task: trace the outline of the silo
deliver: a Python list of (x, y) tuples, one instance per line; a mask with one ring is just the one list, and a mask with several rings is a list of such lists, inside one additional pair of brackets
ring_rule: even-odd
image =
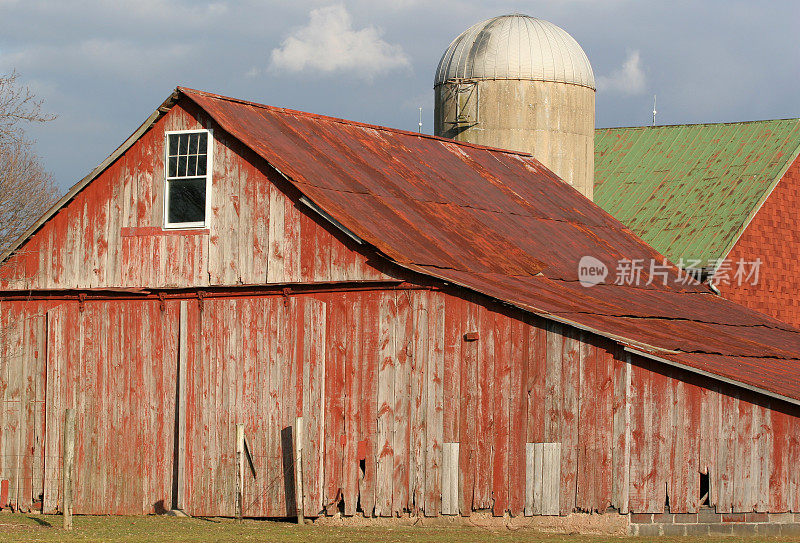
[(595, 83), (591, 66), (583, 49), (566, 31), (547, 21), (523, 15), (507, 15), (486, 20), (469, 28), (452, 42), (440, 60), (435, 79), (435, 134), (461, 141), (528, 152), (591, 200), (593, 194), (595, 95)]

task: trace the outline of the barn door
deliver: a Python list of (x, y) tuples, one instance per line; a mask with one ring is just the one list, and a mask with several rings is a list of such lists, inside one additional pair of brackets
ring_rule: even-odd
[(243, 424), (247, 446), (252, 457), (254, 474), (246, 466), (243, 494), (243, 515), (250, 517), (283, 517), (296, 515), (292, 437), (296, 416), (305, 417), (304, 508), (309, 516), (317, 515), (321, 508), (321, 413), (323, 402), (325, 322), (325, 303), (303, 296), (266, 296), (262, 297), (206, 299), (201, 308), (193, 301), (188, 308), (186, 331), (180, 335), (186, 347), (184, 394), (177, 404), (185, 406), (179, 417), (178, 449), (183, 461), (177, 476), (181, 508), (193, 516), (215, 515), (232, 516), (235, 510), (236, 480), (235, 449), (237, 424)]
[(173, 419), (165, 414), (174, 412), (178, 316), (177, 303), (151, 300), (91, 301), (82, 306), (76, 303), (65, 303), (47, 313), (47, 374), (44, 506), (46, 512), (56, 512), (60, 503), (61, 447), (65, 408), (76, 409), (76, 428), (73, 505), (77, 514), (144, 514), (161, 511), (172, 501), (169, 471), (173, 458)]
[(43, 451), (44, 435), (43, 416), (45, 377), (45, 345), (46, 319), (36, 308), (27, 303), (3, 302), (0, 313), (0, 374), (4, 376), (0, 383), (0, 496), (0, 507), (10, 506), (23, 511), (40, 508), (43, 489)]

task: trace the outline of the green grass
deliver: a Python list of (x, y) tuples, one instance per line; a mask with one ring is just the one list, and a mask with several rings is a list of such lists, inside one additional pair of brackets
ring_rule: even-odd
[[(584, 542), (589, 543), (618, 542), (629, 538), (602, 536), (584, 536), (543, 534), (528, 530), (510, 531), (504, 528), (495, 530), (466, 526), (390, 526), (344, 527), (307, 525), (303, 526), (285, 522), (250, 520), (240, 523), (227, 519), (178, 518), (161, 516), (129, 517), (74, 516), (74, 531), (68, 532), (62, 530), (62, 516), (14, 514), (0, 514), (0, 541), (17, 542), (94, 542), (148, 542), (163, 541), (186, 542), (212, 541), (219, 542), (258, 541), (323, 542), (345, 541), (349, 543), (378, 541), (385, 542), (486, 542), (497, 543), (517, 541), (544, 542)], [(630, 541), (664, 541), (692, 543), (711, 540), (728, 542), (797, 541), (793, 538), (686, 537), (682, 538), (637, 538)]]

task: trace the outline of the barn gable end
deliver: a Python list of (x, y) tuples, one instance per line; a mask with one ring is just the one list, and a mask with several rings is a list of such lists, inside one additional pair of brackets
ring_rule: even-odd
[[(355, 248), (356, 244), (298, 200), (299, 196), (274, 169), (229, 135), (189, 100), (183, 99), (173, 106), (112, 163), (55, 212), (0, 268), (0, 288), (11, 290), (115, 288), (175, 288), (199, 286), (384, 279), (389, 278)], [(164, 132), (201, 128), (214, 130), (211, 215), (207, 229), (164, 230)]]

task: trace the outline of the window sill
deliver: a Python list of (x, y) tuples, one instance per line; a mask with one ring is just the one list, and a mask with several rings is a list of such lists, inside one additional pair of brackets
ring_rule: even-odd
[(196, 227), (190, 228), (171, 228), (149, 227), (124, 227), (121, 230), (122, 237), (166, 236), (175, 235), (191, 236), (198, 235), (206, 235), (210, 234), (209, 228), (200, 228)]

